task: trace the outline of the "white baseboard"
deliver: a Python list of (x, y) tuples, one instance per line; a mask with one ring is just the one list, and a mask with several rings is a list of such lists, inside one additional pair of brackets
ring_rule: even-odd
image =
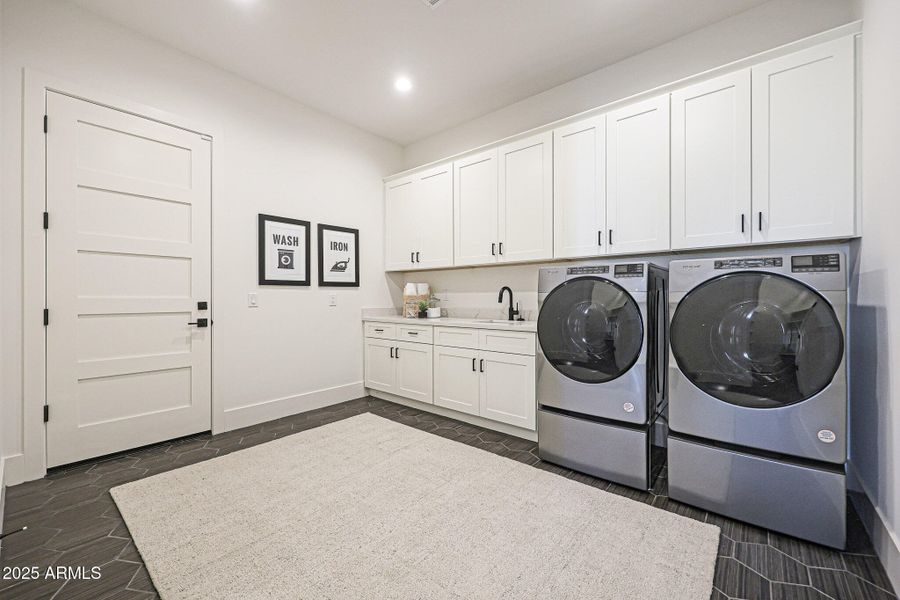
[(44, 473), (26, 474), (25, 469), (25, 458), (24, 454), (20, 453), (2, 458), (3, 468), (3, 477), (2, 482), (7, 486), (13, 486), (29, 480), (38, 479), (44, 476)]
[(900, 537), (889, 526), (882, 510), (872, 502), (873, 496), (852, 463), (848, 463), (848, 488), (862, 490), (862, 494), (851, 494), (851, 498), (863, 523), (867, 530), (877, 553), (895, 590), (900, 589)]
[[(0, 456), (0, 533), (3, 529), (5, 503), (6, 489), (5, 475), (6, 471), (5, 466), (5, 460)], [(2, 552), (2, 545), (0, 545), (0, 552)]]
[(265, 401), (251, 405), (224, 410), (224, 431), (228, 431), (291, 415), (316, 409), (365, 396), (366, 392), (362, 381), (348, 384)]
[(397, 396), (393, 394), (374, 390), (367, 390), (368, 394), (374, 397), (422, 410), (475, 425), (481, 427), (532, 441), (537, 441), (537, 432), (481, 417), (476, 415), (472, 415), (417, 401)]

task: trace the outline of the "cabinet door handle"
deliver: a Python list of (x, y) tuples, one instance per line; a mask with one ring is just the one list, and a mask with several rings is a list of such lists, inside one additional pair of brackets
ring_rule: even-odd
[(483, 374), (484, 370), (484, 359), (480, 359), (479, 365), (479, 369)]
[(394, 349), (392, 346), (390, 349), (390, 357), (393, 358), (394, 358)]
[(491, 252), (492, 256), (496, 256), (496, 253), (495, 248), (496, 244), (492, 242), (491, 246), (492, 248)]
[(477, 359), (473, 357), (472, 362), (472, 371), (475, 372), (476, 372), (476, 361)]
[(758, 216), (758, 227), (759, 231), (762, 231), (762, 223), (763, 215), (762, 211), (759, 211)]
[(745, 231), (745, 216), (742, 212), (741, 217), (741, 232), (744, 233)]
[(613, 245), (613, 231), (614, 230), (610, 229), (608, 231), (608, 243), (609, 245)]
[(411, 252), (411, 263), (414, 263), (415, 262), (414, 257), (414, 252)]
[(598, 246), (602, 246), (602, 230), (598, 230), (597, 243)]
[(394, 348), (394, 358), (399, 358), (399, 348), (397, 347), (398, 348)]
[(503, 244), (501, 241), (499, 244), (499, 253), (502, 257), (503, 253)]
[(416, 257), (416, 263), (419, 263), (420, 261), (420, 257), (419, 259), (420, 253), (419, 251), (416, 251), (415, 255)]

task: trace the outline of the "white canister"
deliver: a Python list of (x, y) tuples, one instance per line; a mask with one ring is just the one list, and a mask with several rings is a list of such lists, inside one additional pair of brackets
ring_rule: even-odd
[(440, 307), (431, 307), (427, 309), (427, 318), (441, 318), (441, 311)]

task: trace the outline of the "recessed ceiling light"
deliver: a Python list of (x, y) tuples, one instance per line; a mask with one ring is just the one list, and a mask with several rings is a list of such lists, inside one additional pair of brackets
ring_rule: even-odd
[(411, 90), (413, 86), (412, 82), (409, 78), (404, 76), (401, 76), (396, 78), (394, 82), (394, 86), (396, 90), (402, 93), (407, 93)]

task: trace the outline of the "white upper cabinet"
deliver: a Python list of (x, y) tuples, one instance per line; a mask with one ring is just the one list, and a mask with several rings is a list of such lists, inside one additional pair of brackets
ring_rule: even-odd
[(547, 132), (501, 146), (498, 150), (499, 184), (499, 230), (497, 254), (500, 262), (545, 259), (553, 257), (553, 143), (552, 132)]
[(688, 87), (672, 93), (671, 218), (672, 249), (677, 249), (737, 245), (751, 241), (751, 215), (750, 70), (744, 70)]
[(458, 160), (453, 163), (454, 181), (453, 185), (454, 211), (454, 262), (456, 266), (495, 263), (498, 259), (498, 230), (499, 208), (498, 175), (498, 152), (495, 148)]
[(453, 175), (452, 162), (418, 173), (416, 185), (416, 199), (413, 216), (419, 227), (419, 238), (415, 251), (416, 268), (433, 268), (453, 266)]
[(416, 215), (414, 197), (414, 177), (406, 177), (385, 183), (385, 217), (386, 231), (385, 235), (386, 257), (385, 266), (386, 270), (404, 270), (414, 268), (415, 264), (414, 248), (416, 244)]
[(854, 180), (855, 110), (854, 55), (853, 39), (848, 37), (826, 43), (752, 67), (752, 105), (753, 135), (752, 142), (754, 241), (775, 242), (851, 236), (855, 234), (855, 185)]
[(554, 257), (558, 258), (591, 256), (605, 253), (606, 217), (606, 116), (602, 115), (558, 128), (553, 132), (554, 180), (553, 195)]
[(452, 164), (448, 163), (403, 178), (387, 182), (385, 189), (386, 221), (386, 270), (409, 270), (453, 266), (453, 231), (452, 227), (453, 199)]
[(670, 246), (669, 151), (669, 96), (665, 95), (624, 107), (607, 114), (607, 236), (608, 252), (618, 254), (668, 250)]

